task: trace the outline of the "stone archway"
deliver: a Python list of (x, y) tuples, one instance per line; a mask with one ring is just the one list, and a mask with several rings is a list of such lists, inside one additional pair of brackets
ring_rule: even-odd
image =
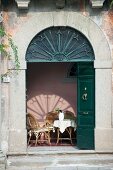
[[(18, 76), (11, 79), (10, 88), (10, 114), (11, 118), (9, 124), (10, 124), (9, 131), (9, 152), (21, 152), (26, 151), (27, 147), (26, 136), (26, 107), (25, 100), (25, 76), (26, 64), (25, 57), (28, 45), (36, 34), (45, 29), (52, 26), (68, 26), (74, 28), (84, 34), (91, 44), (93, 48), (95, 56), (94, 66), (96, 70), (96, 80), (95, 87), (96, 91), (95, 98), (95, 106), (96, 104), (95, 111), (96, 115), (95, 120), (96, 124), (95, 127), (95, 150), (98, 151), (109, 152), (113, 151), (113, 131), (111, 123), (112, 112), (111, 107), (112, 100), (111, 81), (111, 67), (112, 69), (111, 60), (111, 56), (109, 46), (107, 41), (103, 33), (99, 27), (89, 18), (75, 12), (46, 12), (42, 13), (34, 14), (34, 17), (30, 18), (28, 22), (27, 21), (13, 39), (17, 45), (21, 64), (21, 70)], [(15, 137), (18, 142), (15, 142)], [(94, 38), (98, 36), (98, 39)], [(16, 119), (18, 115), (19, 119)], [(16, 98), (16, 100), (13, 99)], [(21, 98), (20, 96), (21, 93)]]

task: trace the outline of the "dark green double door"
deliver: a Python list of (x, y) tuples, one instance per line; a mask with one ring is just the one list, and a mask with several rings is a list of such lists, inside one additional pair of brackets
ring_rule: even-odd
[(77, 140), (77, 144), (78, 148), (83, 149), (94, 149), (94, 136), (95, 118), (95, 84), (94, 80), (95, 78), (95, 74), (93, 66), (93, 63), (78, 63), (78, 68), (77, 85), (77, 94), (78, 92), (77, 99), (78, 103), (77, 104)]

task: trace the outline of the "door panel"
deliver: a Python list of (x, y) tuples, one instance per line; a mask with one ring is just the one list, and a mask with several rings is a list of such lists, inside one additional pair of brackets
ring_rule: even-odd
[(94, 129), (92, 128), (83, 128), (85, 129), (81, 128), (78, 128), (77, 131), (77, 135), (78, 133), (77, 138), (77, 144), (80, 149), (94, 149), (94, 141), (93, 143), (94, 139)]
[(77, 123), (79, 128), (80, 127), (84, 127), (82, 128), (87, 127), (89, 128), (90, 125), (90, 129), (92, 127), (94, 127), (94, 121), (95, 123), (94, 115), (92, 118), (92, 115), (79, 115), (78, 118)]
[[(94, 149), (94, 136), (95, 118), (95, 88), (94, 75), (81, 75), (83, 76), (78, 76), (78, 86), (77, 90), (78, 94), (78, 97), (77, 102), (78, 100), (77, 107), (78, 105), (77, 114), (77, 146), (82, 149)], [(94, 71), (91, 72), (94, 73)], [(83, 64), (82, 67), (83, 69)], [(80, 71), (80, 66), (79, 69)], [(88, 73), (88, 68), (87, 71)], [(92, 69), (91, 67), (90, 69)], [(80, 72), (81, 74), (81, 71)]]
[(94, 93), (93, 95), (94, 89), (94, 83), (92, 78), (88, 78), (80, 77), (82, 78), (78, 78), (78, 88), (79, 92), (78, 96), (79, 94), (78, 98), (79, 96), (78, 105), (78, 110), (79, 112), (92, 111), (94, 110), (94, 98), (93, 100)]

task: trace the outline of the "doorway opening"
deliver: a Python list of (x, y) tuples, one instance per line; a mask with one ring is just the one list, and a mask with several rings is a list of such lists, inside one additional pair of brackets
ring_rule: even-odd
[[(94, 128), (95, 124), (94, 101), (94, 72), (93, 63), (83, 62), (73, 63), (63, 62), (61, 63), (28, 63), (27, 76), (27, 113), (31, 113), (38, 122), (40, 127), (45, 127), (45, 121), (48, 117), (50, 121), (53, 120), (51, 125), (53, 128), (49, 131), (50, 139), (50, 143), (48, 142), (46, 134), (43, 131), (38, 133), (38, 138), (36, 142), (36, 135), (28, 133), (28, 139), (29, 143), (27, 144), (30, 146), (76, 146), (82, 149), (94, 149)], [(61, 124), (63, 124), (59, 127), (54, 123), (57, 122), (59, 118), (56, 112), (58, 109), (63, 111), (64, 115), (64, 121), (71, 121), (71, 125), (66, 125), (65, 128), (62, 121)], [(30, 142), (29, 139), (30, 135), (31, 135)], [(52, 115), (57, 115), (55, 116)], [(29, 127), (28, 130), (29, 132)]]
[[(36, 119), (39, 123), (41, 128), (45, 125), (45, 121), (47, 117), (51, 118), (51, 113), (55, 115), (56, 110), (58, 109), (63, 111), (65, 115), (65, 119), (70, 118), (68, 119), (73, 119), (73, 121), (75, 121), (77, 116), (77, 81), (76, 77), (69, 75), (68, 71), (70, 67), (71, 63), (28, 63), (27, 76), (27, 113), (31, 113)], [(69, 132), (64, 129), (62, 135), (61, 132), (59, 138), (63, 138), (57, 142), (58, 135), (57, 128), (58, 127), (53, 127), (55, 128), (50, 131), (51, 142), (51, 146), (59, 146), (76, 145), (76, 129), (72, 128), (71, 136), (72, 142), (70, 140)], [(44, 145), (45, 146), (49, 146), (47, 141), (44, 142), (43, 139), (46, 137), (43, 137), (43, 133), (39, 136), (40, 142), (35, 146), (40, 146)], [(30, 146), (34, 146), (36, 141), (35, 136), (31, 136), (33, 137)], [(53, 117), (53, 121), (58, 120), (58, 116), (54, 118), (54, 115)]]

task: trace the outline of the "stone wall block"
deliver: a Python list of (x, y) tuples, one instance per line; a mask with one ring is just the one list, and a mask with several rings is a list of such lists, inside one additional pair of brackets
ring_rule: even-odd
[(112, 110), (112, 74), (111, 69), (96, 69), (96, 73), (95, 73), (96, 78), (95, 87), (96, 92), (95, 101), (96, 102), (95, 104), (96, 110), (95, 108), (96, 116), (95, 120), (96, 122), (96, 127), (99, 128), (111, 128), (111, 124)]
[[(51, 13), (47, 12), (43, 12), (43, 14), (40, 12), (38, 13), (31, 18), (30, 18), (28, 22), (27, 21), (19, 31), (19, 33), (14, 36), (16, 37), (13, 37), (13, 39), (15, 43), (18, 47), (18, 51), (19, 59), (21, 66), (21, 68), (25, 66), (25, 55), (29, 44), (36, 34), (37, 34), (44, 29), (49, 28), (47, 27), (53, 26), (53, 15)], [(20, 42), (20, 37), (22, 37), (22, 38)]]
[(61, 12), (53, 12), (53, 22), (54, 26), (66, 26), (67, 25), (67, 21), (68, 11), (67, 13), (63, 11), (59, 11)]
[(19, 74), (12, 75), (10, 85), (10, 108), (9, 125), (10, 129), (25, 129), (26, 127), (26, 90), (25, 83), (26, 85), (25, 81), (26, 83), (25, 76), (25, 70), (22, 70), (17, 73)]
[(9, 145), (8, 152), (13, 153), (15, 153), (13, 152), (17, 153), (15, 152), (22, 153), (24, 152), (25, 154), (27, 147), (27, 130), (23, 129), (24, 130), (20, 129), (14, 129), (16, 130), (11, 129), (9, 132)]
[[(105, 37), (105, 36), (100, 28), (94, 21), (89, 18), (85, 16), (82, 16), (82, 15), (75, 12), (69, 12), (68, 15), (67, 21), (67, 25), (72, 25), (72, 27), (74, 27), (82, 33), (84, 34), (91, 44), (94, 50), (96, 60), (97, 59), (104, 59), (109, 58), (110, 60), (111, 56), (110, 49), (109, 50), (109, 45), (106, 38)], [(98, 37), (98, 39), (96, 38), (94, 37)]]
[(104, 152), (102, 151), (107, 152), (111, 152), (112, 154), (113, 150), (113, 129), (109, 128), (99, 128), (95, 129), (95, 150), (98, 152)]

